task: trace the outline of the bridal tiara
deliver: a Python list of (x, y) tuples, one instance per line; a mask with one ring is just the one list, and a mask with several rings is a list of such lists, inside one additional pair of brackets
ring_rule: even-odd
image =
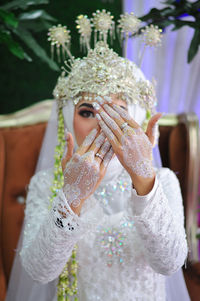
[[(64, 60), (64, 64), (62, 73), (53, 92), (54, 97), (58, 100), (59, 107), (63, 107), (68, 100), (72, 99), (75, 105), (79, 102), (82, 97), (82, 92), (89, 94), (88, 99), (94, 99), (95, 96), (108, 97), (112, 94), (119, 94), (128, 103), (138, 104), (152, 114), (155, 112), (155, 107), (157, 103), (154, 84), (146, 79), (142, 76), (137, 77), (139, 72), (141, 74), (140, 68), (133, 62), (126, 58), (121, 57), (108, 46), (108, 39), (113, 40), (115, 36), (115, 24), (114, 19), (110, 12), (97, 10), (90, 19), (85, 15), (79, 15), (76, 21), (76, 26), (80, 35), (80, 44), (82, 49), (87, 52), (87, 56), (80, 58), (74, 58), (70, 50), (71, 39), (70, 30), (65, 26), (58, 25), (49, 29), (48, 38), (51, 44), (52, 56), (56, 47), (58, 59), (62, 56)], [(126, 53), (128, 39), (140, 32), (142, 33), (142, 39), (144, 43), (144, 49), (148, 46), (158, 46), (161, 42), (161, 30), (156, 26), (151, 25), (141, 29), (141, 21), (132, 13), (124, 13), (118, 21), (117, 32), (122, 42), (124, 39), (125, 55)], [(92, 31), (94, 34), (94, 49), (91, 48), (91, 43)], [(66, 55), (69, 60), (65, 60)]]

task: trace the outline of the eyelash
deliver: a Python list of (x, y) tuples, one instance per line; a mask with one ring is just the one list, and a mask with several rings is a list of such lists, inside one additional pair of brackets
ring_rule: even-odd
[[(84, 110), (86, 109), (79, 111), (79, 115), (83, 117), (84, 118), (94, 118), (95, 116), (93, 112), (89, 110)], [(91, 114), (92, 114), (92, 116), (88, 116)]]

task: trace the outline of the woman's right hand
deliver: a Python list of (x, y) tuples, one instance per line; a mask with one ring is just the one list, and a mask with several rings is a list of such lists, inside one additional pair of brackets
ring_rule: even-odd
[(108, 165), (113, 156), (113, 151), (110, 142), (106, 138), (105, 134), (94, 128), (86, 138), (74, 155), (73, 152), (73, 138), (70, 132), (67, 135), (67, 152), (62, 161), (62, 166), (64, 177), (64, 183), (63, 190), (67, 200), (72, 209), (79, 214), (84, 200), (88, 198), (96, 189), (100, 183), (104, 176)]

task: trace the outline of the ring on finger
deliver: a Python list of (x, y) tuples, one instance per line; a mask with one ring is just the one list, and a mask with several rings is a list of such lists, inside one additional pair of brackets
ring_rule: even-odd
[(103, 158), (101, 154), (97, 153), (96, 152), (95, 156), (98, 157), (103, 161), (104, 158)]
[(120, 127), (122, 131), (128, 126), (128, 123), (126, 122), (124, 122)]

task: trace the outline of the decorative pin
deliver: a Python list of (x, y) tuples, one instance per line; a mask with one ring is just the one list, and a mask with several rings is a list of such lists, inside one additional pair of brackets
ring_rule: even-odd
[(92, 30), (92, 26), (89, 19), (87, 15), (79, 15), (77, 18), (76, 22), (77, 24), (76, 29), (77, 27), (79, 34), (80, 32), (80, 42), (81, 48), (82, 48), (86, 47), (88, 52), (90, 49), (90, 39)]
[(96, 13), (93, 13), (93, 19), (92, 19), (95, 30), (95, 43), (96, 45), (97, 37), (97, 32), (99, 32), (99, 40), (103, 40), (106, 44), (107, 40), (108, 33), (109, 31), (111, 39), (115, 38), (114, 37), (114, 30), (115, 24), (113, 20), (113, 17), (110, 12), (106, 12), (105, 8), (101, 11), (97, 10)]
[(162, 33), (162, 29), (159, 29), (158, 26), (155, 26), (151, 24), (150, 26), (146, 26), (144, 30), (143, 28), (141, 31), (143, 34), (143, 39), (144, 45), (143, 50), (142, 50), (140, 55), (139, 56), (139, 66), (141, 66), (145, 51), (147, 46), (153, 47), (157, 47), (161, 45)]
[(52, 42), (51, 43), (51, 55), (53, 59), (54, 50), (54, 46), (56, 46), (58, 61), (60, 62), (61, 57), (60, 52), (60, 48), (62, 48), (63, 59), (64, 57), (65, 59), (65, 51), (72, 61), (73, 59), (73, 57), (69, 49), (70, 47), (70, 42), (71, 40), (70, 31), (66, 29), (68, 28), (66, 26), (62, 26), (60, 23), (58, 26), (54, 26), (49, 29), (48, 34), (48, 41)]
[(132, 35), (138, 32), (140, 26), (141, 20), (140, 20), (135, 16), (133, 12), (129, 13), (131, 14), (126, 13), (122, 15), (119, 16), (121, 17), (118, 21), (119, 23), (118, 28), (118, 32), (119, 32), (121, 37), (121, 41), (122, 41), (124, 36), (125, 34), (125, 39), (124, 52), (126, 57), (127, 51), (127, 44), (129, 36), (129, 32)]

